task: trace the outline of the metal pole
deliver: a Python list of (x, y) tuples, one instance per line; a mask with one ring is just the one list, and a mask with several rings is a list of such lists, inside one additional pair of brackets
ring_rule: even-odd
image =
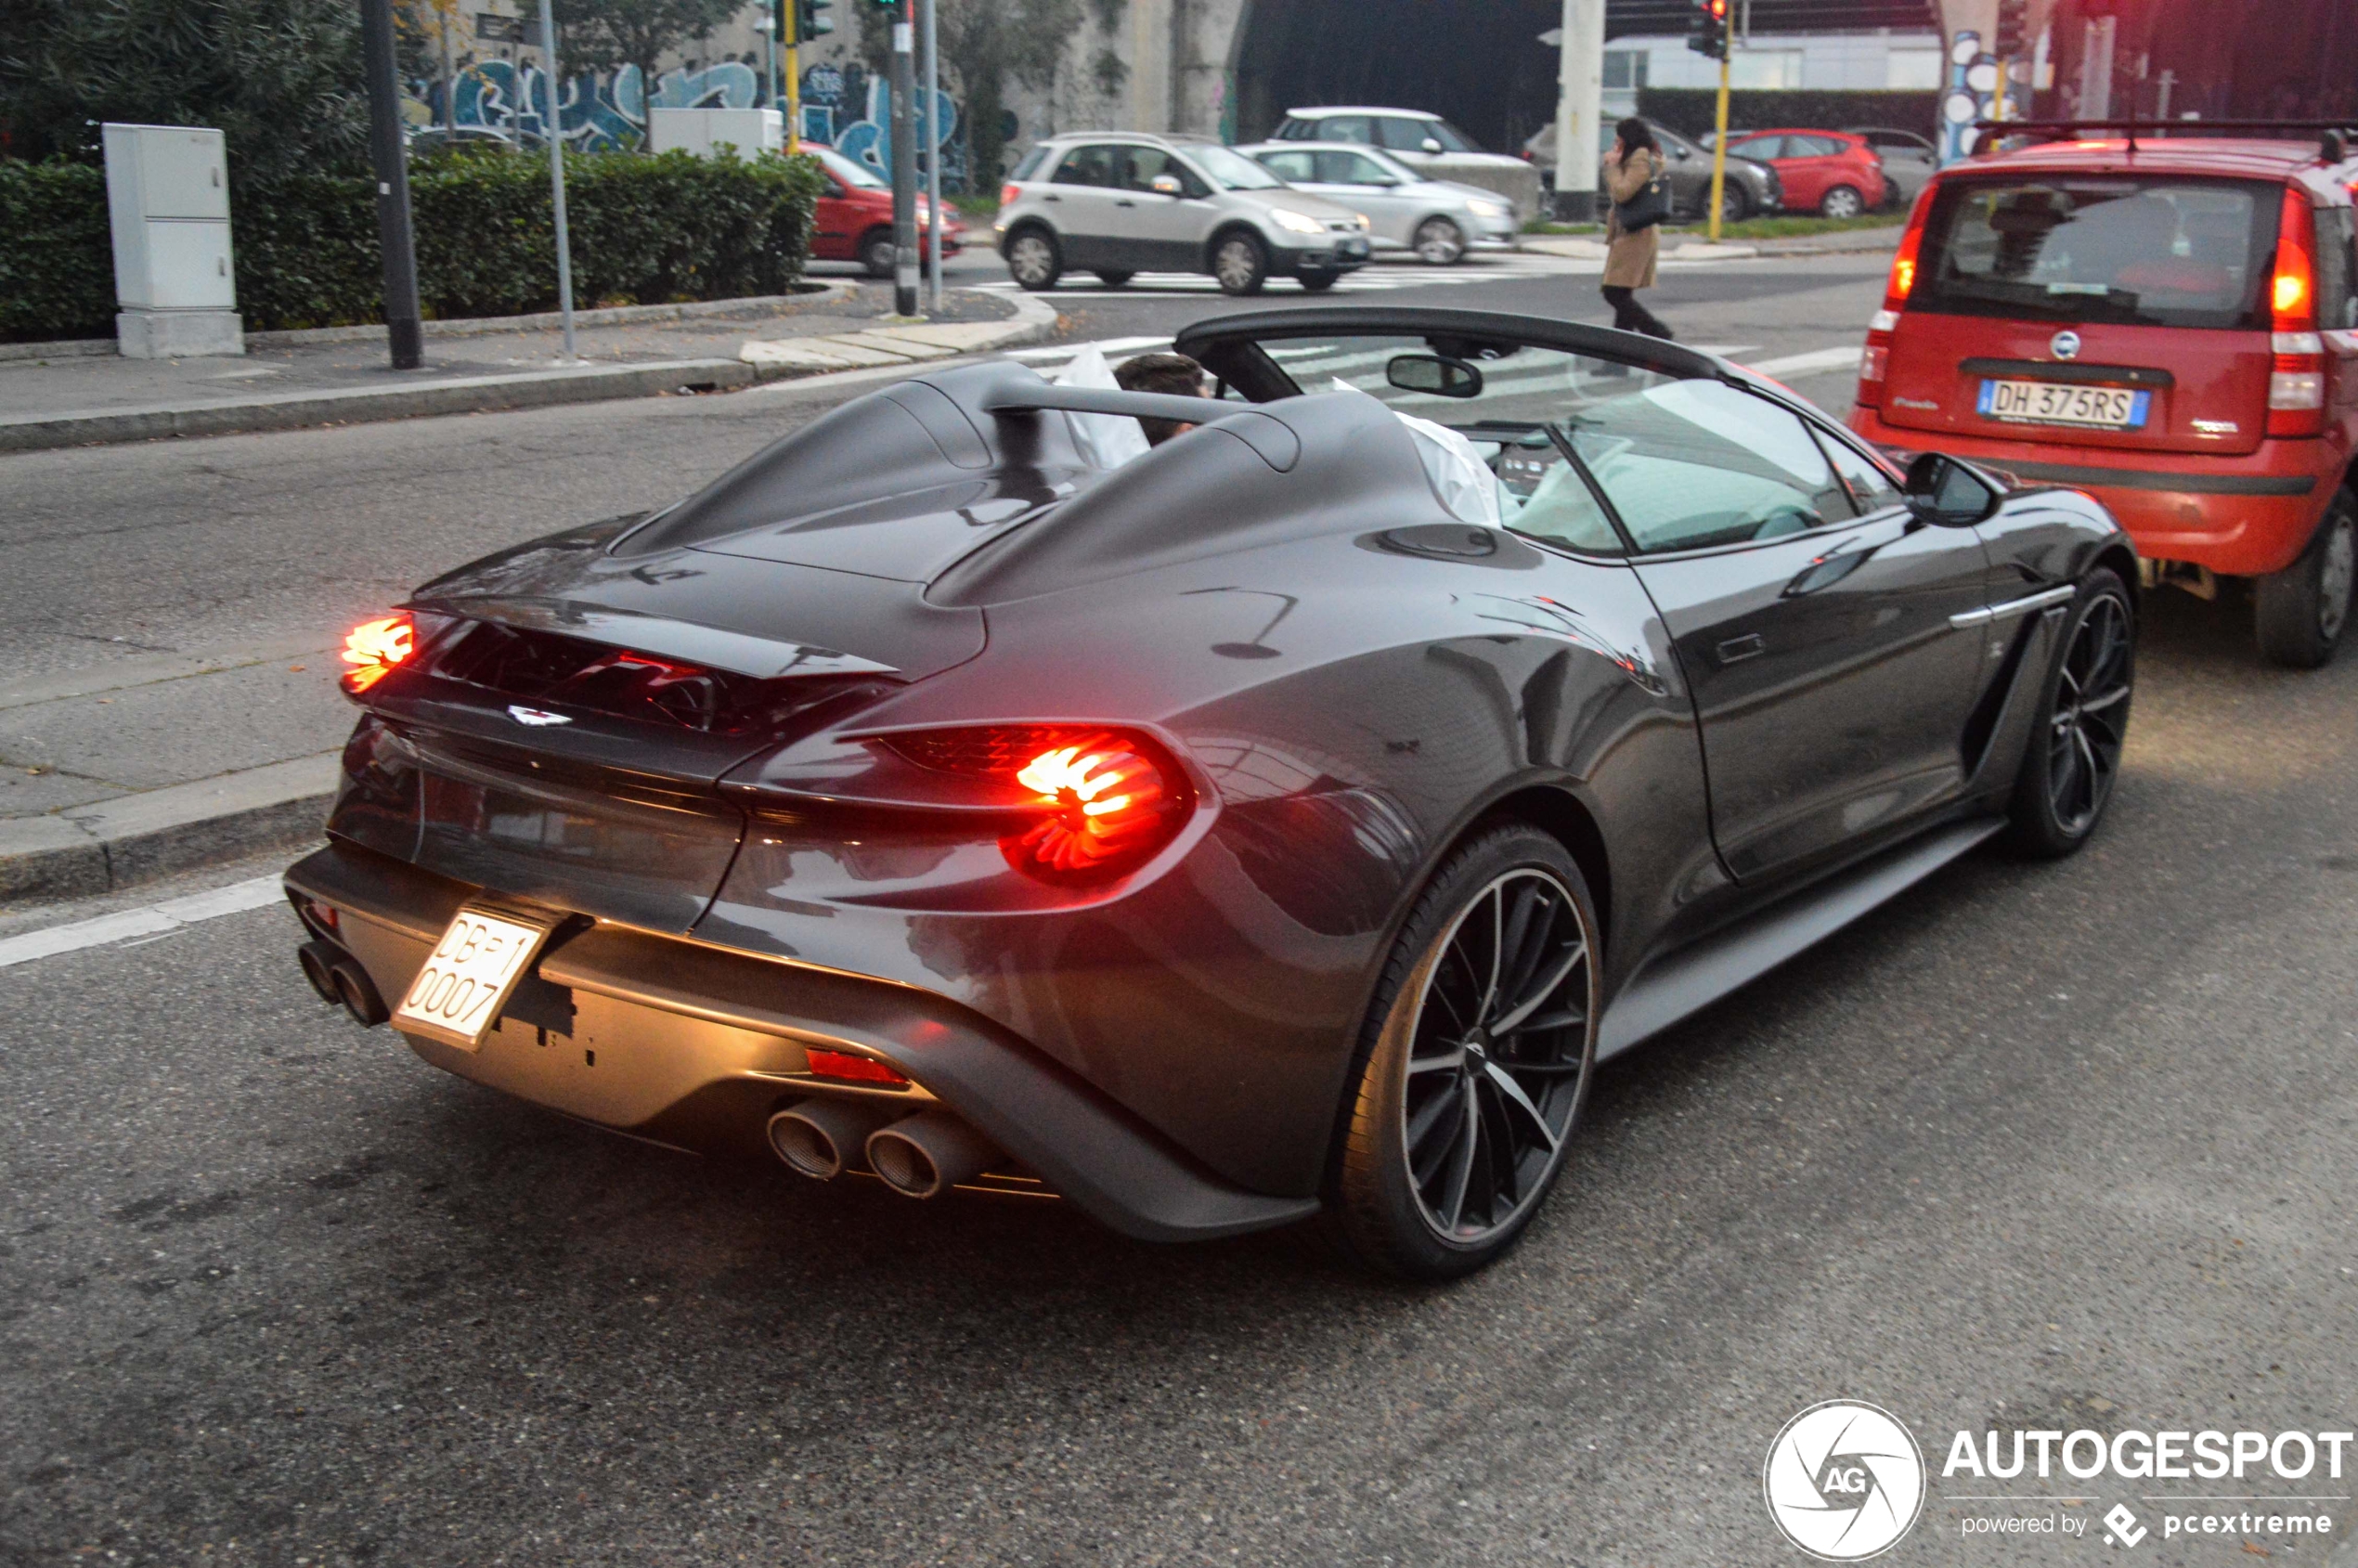
[(797, 0), (778, 0), (777, 17), (784, 28), (786, 87), (785, 150), (790, 155), (800, 154), (800, 104), (798, 54), (800, 16)]
[[(450, 42), (450, 14), (447, 8), (438, 8), (441, 79), (443, 100), (443, 123), (446, 131), (455, 132), (455, 86)], [(445, 5), (455, 4), (455, 0), (445, 0)]]
[(362, 0), (364, 58), (370, 113), (370, 150), (377, 184), (377, 203), (382, 256), (383, 300), (392, 367), (396, 369), (415, 369), (422, 364), (422, 333), (403, 127), (400, 114), (391, 0)]
[(895, 316), (914, 317), (918, 308), (914, 208), (913, 19), (909, 9), (913, 0), (901, 0), (897, 19), (892, 23), (890, 68), (890, 151), (895, 237)]
[(1598, 163), (1601, 149), (1601, 74), (1605, 14), (1605, 0), (1563, 0), (1561, 20), (1559, 103), (1553, 215), (1561, 221), (1587, 222), (1599, 216)]
[(926, 243), (927, 248), (928, 311), (937, 313), (941, 309), (942, 278), (941, 235), (943, 227), (940, 183), (940, 146), (938, 34), (937, 29), (939, 0), (919, 0), (923, 20), (922, 45), (925, 59), (924, 124), (930, 216)]
[(562, 318), (564, 358), (577, 358), (568, 236), (560, 97), (561, 80), (551, 0), (539, 0), (539, 14), (550, 102), (544, 128), (550, 152), (560, 313)]
[(1709, 200), (1708, 241), (1715, 244), (1720, 240), (1726, 169), (1726, 153), (1730, 109), (1730, 57), (1732, 50), (1734, 17), (1731, 9), (1727, 17), (1720, 56), (1716, 113), (1716, 134), (1714, 141), (1713, 172)]

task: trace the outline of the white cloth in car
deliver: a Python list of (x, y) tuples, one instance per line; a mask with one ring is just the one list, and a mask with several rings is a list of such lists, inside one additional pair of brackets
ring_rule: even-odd
[[(1138, 421), (1132, 416), (1080, 412), (1066, 412), (1081, 456), (1095, 468), (1111, 470), (1145, 454), (1151, 447)], [(1064, 369), (1056, 376), (1054, 384), (1100, 390), (1119, 390), (1119, 385), (1101, 349), (1090, 344), (1073, 356)]]
[[(1495, 527), (1503, 525), (1496, 477), (1476, 454), (1470, 441), (1462, 434), (1438, 423), (1394, 409), (1389, 410), (1407, 428), (1437, 496), (1452, 514), (1468, 523)], [(1336, 377), (1332, 389), (1370, 395)]]

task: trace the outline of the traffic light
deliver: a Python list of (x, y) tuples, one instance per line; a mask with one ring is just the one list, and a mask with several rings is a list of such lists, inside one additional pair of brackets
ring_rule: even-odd
[(834, 32), (836, 25), (832, 13), (834, 0), (797, 0), (797, 40), (805, 41)]
[(1994, 54), (2002, 60), (2016, 58), (2025, 53), (2027, 48), (2028, 0), (1998, 0)]
[(1724, 59), (1727, 56), (1727, 22), (1729, 0), (1698, 0), (1699, 11), (1688, 41), (1690, 49), (1715, 59)]

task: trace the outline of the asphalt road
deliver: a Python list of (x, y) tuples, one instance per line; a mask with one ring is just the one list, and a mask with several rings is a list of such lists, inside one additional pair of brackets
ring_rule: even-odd
[[(871, 1188), (697, 1161), (581, 1128), (442, 1075), (317, 1004), (294, 971), (292, 917), (275, 908), (0, 970), (0, 1563), (516, 1564), (900, 1563), (1797, 1563), (1761, 1503), (1761, 1458), (1786, 1419), (1826, 1397), (1872, 1399), (1908, 1422), (1935, 1462), (1931, 1506), (1892, 1563), (2070, 1562), (2107, 1549), (2097, 1538), (1978, 1537), (1937, 1467), (1958, 1427), (2350, 1429), (2358, 1407), (2358, 660), (2307, 677), (2256, 667), (2246, 608), (2153, 600), (2127, 766), (2112, 818), (2085, 855), (2046, 867), (1979, 854), (1603, 1073), (1575, 1160), (1522, 1246), (1488, 1274), (1447, 1289), (1405, 1290), (1344, 1274), (1283, 1235), (1178, 1250), (1128, 1243), (1053, 1205), (913, 1204)], [(810, 394), (776, 393), (8, 459), (0, 659), (111, 657), (93, 638), (245, 635), (372, 603), (455, 557), (588, 513), (648, 504), (810, 413)], [(1844, 305), (1822, 265), (1769, 299), (1668, 306), (1719, 340), (1814, 347), (1795, 335)], [(2343, 1520), (2334, 1542), (2149, 1536), (2132, 1561), (2358, 1562)], [(2354, 1493), (2322, 1479), (2241, 1491)]]

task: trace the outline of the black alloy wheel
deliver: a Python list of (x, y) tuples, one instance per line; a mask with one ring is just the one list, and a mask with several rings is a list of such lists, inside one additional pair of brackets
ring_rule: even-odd
[(2291, 668), (2316, 668), (2330, 661), (2350, 621), (2354, 585), (2358, 585), (2358, 500), (2345, 488), (2335, 495), (2303, 554), (2285, 570), (2254, 580), (2255, 637), (2261, 653), (2268, 662)]
[(2066, 617), (2061, 654), (2046, 680), (2037, 729), (2029, 738), (2010, 815), (2017, 846), (2041, 858), (2057, 858), (2076, 851), (2093, 834), (2117, 783), (2133, 693), (2135, 633), (2132, 609), (2125, 587), (2113, 572), (2101, 568), (2091, 575)]
[(1431, 1280), (1457, 1277), (1488, 1263), (1517, 1238), (1561, 1172), (1594, 1069), (1598, 970), (1593, 906), (1578, 868), (1556, 838), (1517, 823), (1483, 833), (1449, 859), (1421, 899), (1393, 948), (1363, 1054), (1333, 1186), (1328, 1229), (1350, 1255), (1386, 1273)]

